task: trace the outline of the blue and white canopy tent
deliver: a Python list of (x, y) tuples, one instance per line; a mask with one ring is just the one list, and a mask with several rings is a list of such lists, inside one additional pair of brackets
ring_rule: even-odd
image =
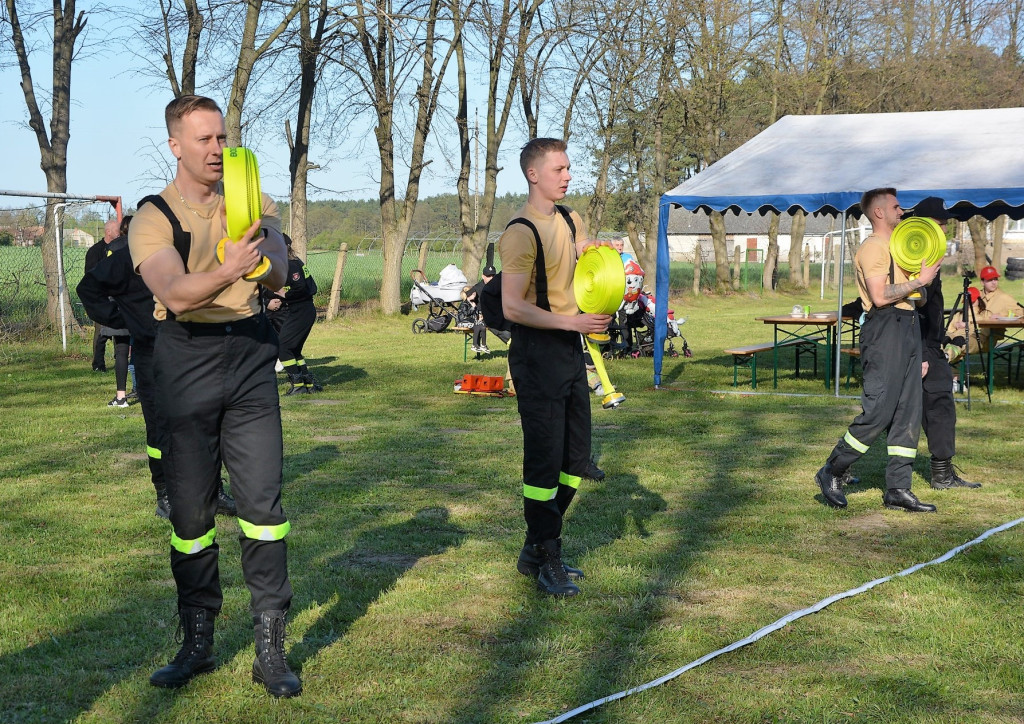
[[(1002, 214), (1024, 219), (1024, 108), (817, 116), (786, 116), (712, 166), (661, 196), (658, 231), (656, 299), (668, 301), (669, 257), (667, 234), (670, 208), (741, 213), (794, 213), (798, 208), (808, 213), (823, 213), (842, 216), (844, 233), (846, 212), (855, 211), (862, 192), (871, 188), (895, 186), (902, 206), (910, 208), (929, 196), (941, 197), (954, 217), (964, 219), (980, 214), (991, 220)], [(668, 306), (667, 301), (656, 305), (655, 333), (654, 384), (660, 387)], [(841, 312), (843, 278), (840, 270), (837, 314)], [(839, 395), (838, 354), (836, 359), (835, 394)], [(845, 245), (840, 245), (840, 269)]]

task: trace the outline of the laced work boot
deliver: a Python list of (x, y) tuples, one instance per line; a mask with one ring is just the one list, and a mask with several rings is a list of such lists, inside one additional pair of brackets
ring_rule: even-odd
[[(536, 544), (525, 544), (521, 552), (517, 564), (517, 570), (522, 574), (534, 578), (538, 578), (544, 559), (544, 550), (542, 545)], [(573, 581), (583, 579), (585, 574), (579, 569), (566, 565), (563, 560), (563, 567), (568, 578)], [(562, 539), (557, 539), (560, 545)]]
[(253, 616), (256, 651), (256, 657), (253, 664), (252, 675), (253, 681), (264, 686), (272, 696), (286, 698), (299, 695), (302, 690), (301, 681), (289, 668), (284, 652), (286, 611), (280, 610), (261, 611)]
[(833, 471), (830, 464), (826, 463), (817, 473), (815, 477), (816, 482), (821, 490), (824, 500), (828, 506), (841, 509), (847, 507), (847, 500), (842, 490), (843, 480), (846, 472), (836, 475)]
[(221, 479), (218, 490), (217, 507), (216, 515), (225, 515), (233, 517), (237, 517), (237, 506), (234, 499), (224, 490), (223, 479)]
[(296, 370), (290, 367), (287, 370), (288, 379), (290, 383), (290, 388), (284, 395), (309, 394), (310, 391), (305, 384), (300, 373)]
[(307, 369), (301, 375), (302, 382), (304, 383), (309, 393), (314, 393), (323, 391), (323, 387)]
[(156, 506), (156, 510), (155, 512), (156, 516), (169, 521), (170, 511), (170, 503), (167, 494), (164, 493), (157, 496)]
[(178, 688), (185, 685), (198, 674), (210, 672), (216, 665), (212, 652), (216, 611), (201, 608), (183, 607), (178, 610), (179, 623), (175, 639), (181, 643), (181, 649), (170, 663), (152, 674), (149, 682), (155, 686), (167, 688)]
[(551, 539), (545, 541), (540, 545), (543, 555), (543, 562), (540, 567), (537, 579), (537, 586), (543, 592), (556, 597), (571, 597), (576, 595), (581, 591), (569, 578), (561, 558), (561, 539)]
[(932, 488), (937, 489), (946, 489), (956, 487), (961, 487), (975, 489), (982, 487), (980, 483), (970, 482), (963, 479), (959, 476), (959, 471), (953, 463), (951, 459), (943, 460), (931, 459), (931, 468), (932, 474), (930, 483)]

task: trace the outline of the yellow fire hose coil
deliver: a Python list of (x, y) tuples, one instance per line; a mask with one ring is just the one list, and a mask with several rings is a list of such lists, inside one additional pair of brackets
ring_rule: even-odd
[(588, 249), (578, 261), (574, 277), (574, 287), (577, 304), (582, 312), (597, 314), (614, 314), (622, 303), (625, 290), (625, 273), (620, 255), (610, 247), (601, 246)]
[[(217, 259), (222, 262), (224, 245), (227, 241), (238, 242), (253, 223), (262, 218), (262, 198), (257, 159), (250, 149), (242, 147), (227, 147), (222, 150), (224, 196), (228, 237), (217, 244)], [(266, 277), (271, 272), (271, 261), (264, 256), (254, 271), (244, 277), (249, 281), (258, 281)]]
[[(625, 273), (620, 254), (610, 247), (601, 246), (590, 248), (579, 258), (574, 276), (574, 289), (577, 305), (583, 313), (602, 314), (614, 314), (621, 305), (625, 289)], [(603, 398), (603, 407), (607, 409), (616, 407), (625, 401), (625, 396), (614, 388), (607, 374), (600, 348), (590, 336), (585, 336), (586, 342), (596, 371), (606, 393)]]
[(945, 235), (940, 226), (930, 218), (922, 217), (911, 217), (898, 223), (890, 236), (890, 252), (895, 263), (907, 272), (920, 273), (922, 261), (926, 261), (928, 266), (934, 265), (944, 257), (946, 252), (946, 242)]

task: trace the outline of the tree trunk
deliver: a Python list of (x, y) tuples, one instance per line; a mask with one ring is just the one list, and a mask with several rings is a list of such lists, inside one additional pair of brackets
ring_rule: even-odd
[(979, 272), (983, 267), (989, 265), (989, 258), (987, 252), (988, 236), (987, 232), (988, 224), (986, 220), (980, 216), (973, 216), (967, 222), (974, 247), (974, 267), (975, 273)]
[(295, 133), (293, 138), (289, 133), (290, 157), (289, 166), (291, 185), (289, 216), (290, 235), (294, 252), (305, 261), (307, 257), (307, 189), (308, 171), (319, 167), (310, 163), (308, 157), (310, 130), (317, 79), (317, 65), (325, 28), (327, 13), (327, 0), (319, 0), (317, 23), (315, 33), (312, 29), (308, 3), (300, 8), (299, 58), (300, 82)]
[(726, 291), (730, 286), (730, 271), (724, 218), (721, 212), (713, 211), (709, 214), (709, 223), (715, 256), (716, 278), (716, 291)]
[(736, 244), (734, 248), (734, 259), (733, 270), (732, 287), (734, 291), (740, 291), (741, 287), (741, 248), (739, 244)]
[(778, 261), (779, 249), (778, 241), (779, 219), (779, 213), (771, 212), (769, 216), (768, 241), (768, 246), (764, 262), (762, 274), (762, 288), (766, 290), (770, 290), (774, 291), (775, 287), (774, 281)]
[(247, 0), (247, 7), (242, 36), (239, 43), (238, 58), (231, 89), (231, 93), (225, 113), (225, 123), (227, 135), (227, 146), (234, 147), (242, 144), (242, 115), (249, 86), (256, 63), (269, 49), (294, 18), (301, 8), (307, 6), (308, 0), (296, 0), (280, 23), (272, 30), (260, 45), (256, 47), (256, 37), (263, 0)]
[[(18, 61), (21, 77), (21, 84), (29, 116), (29, 125), (35, 133), (48, 192), (55, 193), (67, 193), (67, 149), (70, 137), (70, 107), (72, 62), (76, 52), (76, 42), (87, 22), (84, 11), (75, 16), (75, 0), (66, 0), (63, 9), (57, 0), (53, 4), (52, 86), (50, 132), (47, 137), (46, 124), (36, 99), (27, 49), (20, 22), (16, 0), (5, 0), (11, 31), (11, 38)], [(53, 326), (60, 327), (62, 315), (67, 328), (75, 332), (80, 330), (72, 311), (63, 270), (58, 263), (57, 235), (54, 220), (54, 211), (61, 203), (52, 199), (47, 201), (42, 248), (42, 259), (47, 298), (47, 317)]]
[(806, 214), (802, 209), (798, 209), (793, 215), (791, 221), (789, 260), (789, 275), (790, 283), (795, 287), (804, 287), (801, 271), (801, 254), (803, 246), (803, 237), (806, 226)]
[(1005, 215), (1001, 215), (992, 222), (992, 241), (993, 245), (992, 256), (992, 264), (998, 269), (1003, 269), (1005, 262), (1002, 248), (1004, 235), (1007, 225), (1008, 217)]

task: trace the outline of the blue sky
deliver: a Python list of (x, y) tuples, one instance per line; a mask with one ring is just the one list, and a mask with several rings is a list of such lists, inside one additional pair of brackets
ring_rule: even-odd
[[(124, 70), (128, 54), (107, 53), (105, 57), (93, 55), (76, 62), (72, 72), (72, 109), (68, 158), (68, 193), (82, 195), (120, 195), (128, 208), (143, 196), (162, 189), (168, 179), (160, 165), (170, 163), (162, 112), (171, 95), (163, 88), (156, 88), (150, 80)], [(46, 191), (45, 178), (39, 166), (39, 151), (35, 136), (27, 124), (27, 112), (17, 69), (0, 67), (0, 191)], [(317, 196), (311, 189), (310, 198), (375, 198), (377, 194), (376, 169), (376, 147), (367, 129), (364, 139), (353, 135), (342, 149), (313, 149), (312, 160), (321, 162), (329, 153), (334, 159), (327, 170), (310, 178), (317, 186), (335, 191)], [(252, 147), (260, 163), (262, 190), (279, 200), (288, 198), (287, 147), (282, 133), (274, 139), (265, 139)], [(420, 198), (456, 191), (449, 158), (438, 151), (422, 182)], [(524, 190), (514, 155), (518, 147), (510, 131), (505, 147), (514, 149), (503, 162), (505, 168), (499, 175), (499, 194)], [(36, 55), (32, 57), (34, 79), (40, 99), (48, 88), (50, 74), (48, 54)], [(37, 204), (9, 197), (0, 197), (0, 209)]]

